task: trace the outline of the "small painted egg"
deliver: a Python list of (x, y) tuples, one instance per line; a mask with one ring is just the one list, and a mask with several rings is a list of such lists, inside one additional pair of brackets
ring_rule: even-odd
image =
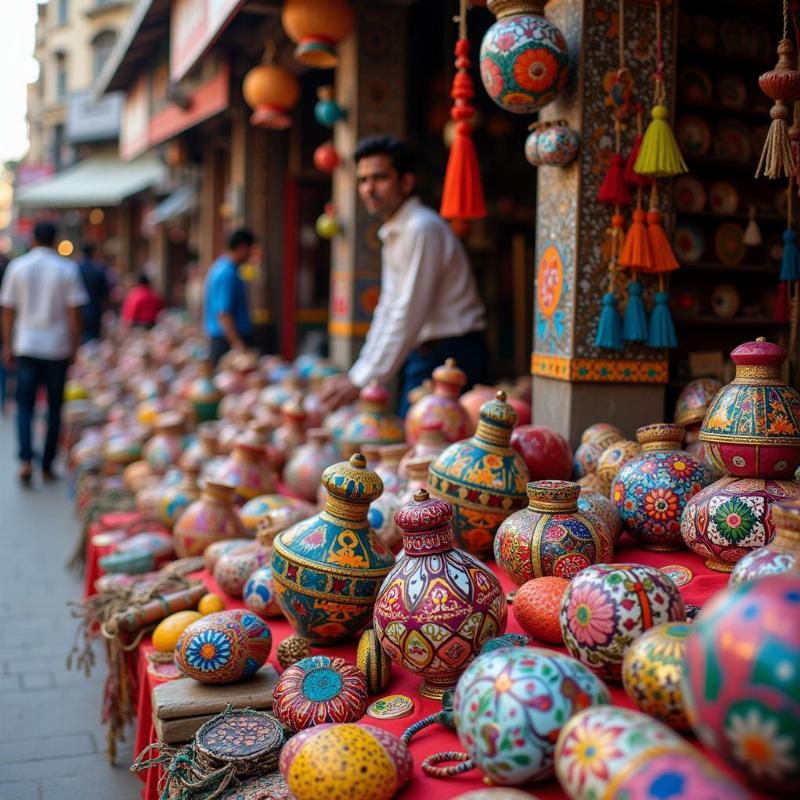
[(267, 565), (255, 570), (250, 576), (245, 585), (243, 593), (243, 599), (246, 607), (255, 613), (267, 618), (282, 617), (282, 612), (278, 602), (273, 579), (271, 566)]
[(381, 646), (379, 639), (374, 629), (370, 628), (363, 632), (360, 638), (357, 650), (356, 664), (366, 678), (369, 694), (377, 694), (385, 689), (389, 682), (391, 675), (391, 659)]
[(686, 730), (689, 726), (686, 716), (681, 684), (685, 666), (686, 639), (692, 626), (685, 622), (672, 622), (658, 625), (645, 632), (628, 647), (624, 657), (622, 669), (622, 683), (628, 695), (642, 711), (678, 730)]
[(214, 567), (218, 559), (224, 554), (253, 544), (253, 540), (241, 538), (227, 539), (214, 542), (206, 547), (203, 553), (204, 568), (209, 572), (213, 572)]
[(232, 597), (241, 598), (246, 584), (250, 576), (258, 569), (270, 563), (272, 554), (271, 550), (258, 543), (252, 543), (250, 547), (237, 549), (223, 554), (217, 561), (213, 570), (213, 578), (221, 590)]
[(197, 609), (201, 615), (206, 615), (224, 610), (224, 601), (217, 594), (209, 593), (200, 598)]
[(382, 496), (371, 502), (368, 515), (369, 525), (388, 548), (393, 549), (401, 543), (402, 533), (395, 523), (394, 518), (402, 503), (399, 497), (393, 493), (384, 492)]
[(155, 649), (160, 652), (173, 652), (180, 636), (189, 625), (201, 619), (203, 615), (199, 611), (185, 610), (170, 614), (158, 624), (153, 633), (152, 640)]
[(300, 732), (291, 738), (280, 753), (279, 769), (297, 800), (390, 800), (409, 779), (413, 766), (412, 757), (406, 745), (397, 737), (387, 731), (368, 725), (348, 723), (344, 724), (322, 724)]
[(559, 615), (562, 598), (569, 584), (568, 579), (552, 576), (546, 576), (527, 581), (517, 590), (513, 602), (513, 614), (522, 629), (541, 642), (552, 644), (563, 644), (563, 637)]

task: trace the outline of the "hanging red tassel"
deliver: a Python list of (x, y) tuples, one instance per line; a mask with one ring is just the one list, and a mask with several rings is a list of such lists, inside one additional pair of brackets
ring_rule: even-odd
[(636, 118), (637, 132), (632, 149), (626, 161), (624, 173), (625, 180), (630, 186), (639, 187), (646, 187), (652, 185), (653, 179), (638, 173), (634, 170), (634, 166), (639, 155), (643, 137), (643, 109), (641, 105), (637, 105), (636, 110)]
[(630, 204), (631, 200), (630, 193), (624, 177), (624, 161), (620, 154), (616, 153), (612, 156), (610, 166), (601, 184), (598, 194), (598, 198), (603, 204), (624, 206)]
[(455, 137), (451, 146), (444, 181), (440, 213), (445, 219), (475, 219), (485, 217), (486, 211), (477, 155), (471, 135), (472, 127), (469, 121), (476, 113), (472, 102), (474, 95), (474, 87), (470, 74), (469, 43), (466, 37), (466, 0), (461, 0), (459, 23), (459, 38), (455, 47), (455, 61), (456, 71), (451, 92), (454, 103), (450, 116), (456, 123)]
[(631, 225), (626, 235), (618, 262), (620, 266), (648, 272), (652, 271), (652, 259), (646, 225), (645, 227), (646, 214), (642, 208), (636, 208), (633, 213)]

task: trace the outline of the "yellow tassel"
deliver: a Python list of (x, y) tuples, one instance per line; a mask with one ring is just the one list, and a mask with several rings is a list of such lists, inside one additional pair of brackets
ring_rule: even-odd
[(688, 171), (673, 132), (667, 120), (668, 112), (666, 106), (659, 104), (652, 108), (652, 120), (648, 126), (643, 138), (639, 154), (634, 166), (634, 171), (641, 175), (656, 178), (670, 177)]

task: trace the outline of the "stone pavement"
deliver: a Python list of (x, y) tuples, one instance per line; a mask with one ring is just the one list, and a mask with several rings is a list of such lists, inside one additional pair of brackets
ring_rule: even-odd
[(81, 596), (81, 579), (63, 567), (77, 538), (77, 525), (63, 482), (44, 486), (37, 480), (32, 489), (23, 489), (16, 480), (15, 440), (13, 414), (0, 418), (0, 800), (134, 800), (140, 796), (141, 782), (127, 770), (132, 760), (133, 730), (120, 747), (116, 768), (107, 764), (105, 756), (105, 730), (99, 719), (105, 661), (98, 646), (98, 664), (88, 680), (82, 672), (65, 670), (65, 657), (71, 646), (76, 626), (65, 603)]

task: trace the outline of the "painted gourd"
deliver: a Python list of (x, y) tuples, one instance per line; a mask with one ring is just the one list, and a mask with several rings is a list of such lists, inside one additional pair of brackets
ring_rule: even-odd
[(399, 443), (404, 441), (403, 421), (398, 417), (387, 410), (390, 396), (387, 390), (376, 383), (371, 383), (360, 392), (357, 412), (345, 423), (341, 438), (343, 444), (358, 448), (362, 445), (381, 445)]
[(270, 549), (254, 541), (249, 547), (234, 550), (221, 556), (217, 561), (213, 570), (213, 577), (220, 589), (230, 596), (236, 598), (242, 598), (245, 585), (252, 574), (258, 569), (270, 563), (272, 554)]
[(245, 585), (242, 596), (246, 607), (251, 611), (265, 618), (282, 617), (282, 612), (277, 597), (271, 567), (266, 565), (255, 570), (249, 577)]
[(246, 537), (246, 531), (233, 505), (234, 487), (207, 479), (199, 499), (189, 505), (176, 522), (173, 531), (176, 555), (180, 558), (190, 556), (201, 555), (210, 544), (225, 539), (242, 539)]
[(681, 391), (676, 402), (674, 414), (674, 423), (685, 427), (695, 425), (702, 422), (711, 403), (717, 394), (722, 388), (722, 383), (718, 379), (705, 377), (692, 380)]
[(409, 409), (405, 421), (406, 440), (413, 445), (418, 441), (421, 430), (424, 426), (436, 426), (443, 432), (448, 442), (452, 443), (466, 438), (474, 432), (474, 427), (467, 412), (460, 403), (458, 398), (466, 382), (466, 374), (457, 365), (455, 359), (448, 358), (445, 364), (434, 369), (432, 374), (433, 391), (417, 400)]

